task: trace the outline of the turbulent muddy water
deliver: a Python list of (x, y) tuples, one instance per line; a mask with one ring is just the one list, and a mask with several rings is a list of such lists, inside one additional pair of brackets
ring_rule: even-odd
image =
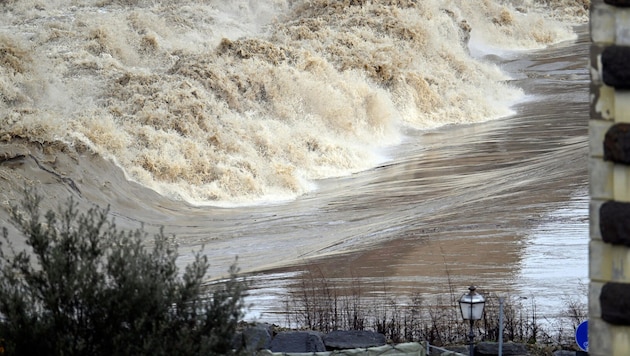
[(387, 289), (400, 296), (420, 293), (435, 297), (476, 283), (482, 290), (534, 298), (544, 314), (556, 314), (567, 294), (586, 299), (583, 289), (587, 276), (587, 123), (588, 117), (587, 28), (583, 23), (587, 12), (580, 1), (554, 1), (550, 9), (535, 1), (488, 1), (475, 5), (468, 1), (232, 1), (184, 1), (177, 6), (161, 1), (87, 1), (80, 5), (61, 0), (50, 2), (6, 2), (0, 5), (0, 176), (2, 204), (0, 219), (19, 248), (23, 241), (9, 225), (5, 208), (19, 199), (22, 186), (36, 186), (44, 196), (43, 208), (52, 208), (72, 195), (85, 209), (92, 204), (109, 205), (119, 227), (138, 228), (175, 234), (184, 266), (201, 247), (211, 262), (210, 279), (221, 278), (235, 259), (252, 282), (252, 315), (273, 322), (281, 320), (282, 300), (299, 281), (302, 270), (314, 268), (330, 280), (359, 280), (366, 290)]
[[(350, 177), (325, 182), (318, 193), (299, 200), (298, 205), (318, 204), (318, 215), (331, 216), (323, 230), (359, 231), (361, 242), (351, 236), (337, 245), (318, 251), (304, 251), (304, 255), (342, 249), (344, 244), (366, 246), (365, 250), (322, 259), (293, 268), (256, 276), (263, 279), (254, 297), (270, 304), (254, 309), (254, 314), (270, 320), (284, 320), (273, 312), (283, 312), (278, 302), (293, 288), (301, 288), (300, 270), (312, 273), (316, 279), (322, 276), (331, 283), (345, 280), (347, 284), (359, 283), (365, 291), (386, 291), (392, 295), (412, 296), (417, 293), (430, 298), (449, 295), (453, 288), (459, 297), (470, 283), (496, 294), (528, 299), (542, 316), (551, 318), (565, 315), (566, 300), (586, 301), (586, 286), (588, 282), (588, 193), (587, 166), (588, 74), (585, 69), (588, 47), (586, 32), (582, 27), (580, 40), (502, 61), (503, 66), (518, 78), (513, 82), (528, 93), (528, 100), (515, 107), (517, 115), (492, 122), (413, 133), (402, 146), (392, 151), (393, 161), (379, 168)], [(307, 238), (319, 238), (319, 229), (306, 234)], [(353, 218), (336, 220), (340, 212)], [(343, 197), (331, 193), (345, 191)]]

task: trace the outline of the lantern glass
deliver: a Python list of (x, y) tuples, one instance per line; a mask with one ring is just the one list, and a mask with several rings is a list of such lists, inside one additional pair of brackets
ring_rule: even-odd
[(475, 292), (475, 287), (469, 287), (470, 292), (462, 296), (459, 301), (461, 313), (464, 320), (481, 320), (485, 303), (485, 298), (481, 295)]

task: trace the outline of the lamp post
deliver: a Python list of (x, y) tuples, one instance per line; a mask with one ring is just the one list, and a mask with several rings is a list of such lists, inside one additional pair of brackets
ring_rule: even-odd
[(485, 298), (481, 295), (475, 292), (476, 288), (475, 286), (469, 286), (469, 293), (465, 294), (461, 297), (459, 301), (461, 313), (464, 320), (469, 320), (470, 324), (469, 339), (469, 344), (470, 348), (469, 353), (470, 356), (474, 356), (474, 349), (473, 342), (474, 338), (473, 325), (475, 320), (481, 320), (485, 303)]

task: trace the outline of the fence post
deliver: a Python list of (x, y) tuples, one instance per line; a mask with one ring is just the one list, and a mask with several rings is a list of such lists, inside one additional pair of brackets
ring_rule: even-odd
[(498, 356), (502, 356), (503, 338), (503, 307), (504, 297), (499, 297), (499, 322), (498, 343)]

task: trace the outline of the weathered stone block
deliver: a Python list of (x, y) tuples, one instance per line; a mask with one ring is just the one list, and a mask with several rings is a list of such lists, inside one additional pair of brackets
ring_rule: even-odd
[(608, 323), (597, 317), (593, 317), (589, 315), (589, 330), (588, 334), (589, 342), (589, 350), (588, 354), (591, 356), (625, 356), (630, 355), (630, 326), (615, 325)]
[(617, 327), (613, 327), (612, 337), (613, 346), (613, 350), (612, 355), (630, 355), (630, 337), (629, 328), (625, 326), (623, 327), (615, 326)]
[(617, 89), (630, 89), (630, 47), (613, 45), (605, 48), (601, 55), (602, 71), (603, 82), (607, 85), (614, 87)]
[(630, 22), (630, 10), (627, 8), (621, 9), (616, 7), (615, 13), (615, 44), (623, 46), (627, 46), (630, 45), (630, 28), (627, 26)]
[(610, 200), (614, 199), (613, 190), (614, 188), (612, 175), (614, 164), (597, 158), (590, 158), (588, 164), (589, 164), (590, 180), (589, 190), (591, 198), (603, 200)]
[(626, 283), (618, 283), (610, 282), (605, 284), (602, 288), (600, 296), (601, 316), (603, 320), (609, 323), (619, 325), (630, 325), (630, 284)]
[(612, 244), (630, 246), (630, 203), (626, 203), (614, 201), (607, 201), (600, 207), (599, 214), (600, 230), (603, 241)]
[(630, 202), (630, 165), (615, 164), (613, 168), (613, 195), (615, 201), (624, 202)]
[(589, 253), (590, 257), (589, 270), (589, 274), (592, 280), (607, 282), (611, 282), (630, 283), (630, 249), (622, 246), (614, 245), (598, 240), (591, 240), (589, 243)]
[(591, 105), (591, 114), (595, 114), (590, 118), (596, 119), (600, 118), (606, 120), (615, 120), (615, 88), (607, 86), (603, 84), (593, 89), (598, 91), (591, 93), (591, 97), (593, 101)]
[(611, 9), (615, 9), (609, 5), (600, 3), (592, 3), (590, 10), (590, 32), (592, 41), (598, 43), (614, 43), (615, 31), (615, 18), (614, 13)]
[[(612, 325), (605, 322), (599, 318), (589, 316), (588, 331), (589, 347), (590, 355), (604, 356), (604, 355), (608, 356), (612, 355), (611, 335), (610, 332)], [(597, 295), (592, 297), (597, 299)]]
[(626, 90), (614, 90), (614, 119), (615, 123), (630, 123), (630, 91)]
[(590, 95), (591, 99), (591, 118), (596, 119), (615, 120), (615, 101), (616, 97), (614, 87), (603, 85), (591, 85), (591, 91)]
[(630, 124), (621, 123), (612, 126), (609, 128), (604, 137), (604, 159), (610, 161), (616, 162), (617, 163), (630, 164)]
[(596, 85), (603, 85), (602, 74), (601, 55), (604, 50), (608, 45), (607, 43), (603, 45), (597, 42), (590, 45), (589, 56), (589, 71), (591, 82)]

